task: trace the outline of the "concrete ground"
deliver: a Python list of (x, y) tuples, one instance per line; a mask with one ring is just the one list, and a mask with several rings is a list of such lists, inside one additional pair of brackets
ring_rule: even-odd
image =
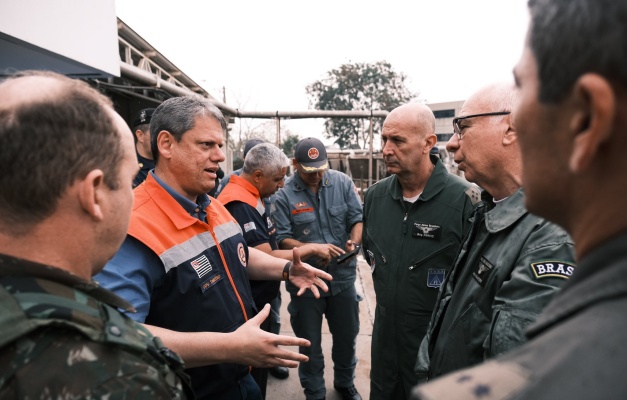
[[(371, 272), (368, 265), (360, 255), (358, 259), (356, 286), (357, 291), (363, 298), (359, 305), (360, 311), (360, 331), (357, 338), (357, 352), (358, 362), (355, 377), (355, 386), (363, 399), (368, 399), (370, 394), (370, 349), (374, 316), (375, 298)], [(282, 381), (269, 375), (266, 396), (266, 400), (305, 399), (304, 393), (299, 381), (297, 369), (290, 369), (290, 377)], [(326, 400), (341, 400), (340, 396), (333, 388), (333, 366), (331, 355), (332, 338), (325, 320), (323, 326), (322, 346), (325, 359), (325, 379), (327, 391)], [(281, 334), (294, 336), (289, 320), (289, 315), (287, 308), (290, 296), (285, 290), (285, 285), (282, 283)], [(296, 346), (292, 350), (297, 351)]]

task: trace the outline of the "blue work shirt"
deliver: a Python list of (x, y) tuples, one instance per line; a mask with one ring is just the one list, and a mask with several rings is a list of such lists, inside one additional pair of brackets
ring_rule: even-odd
[[(357, 223), (362, 222), (362, 205), (352, 180), (346, 175), (336, 170), (327, 170), (324, 175), (317, 194), (307, 187), (297, 172), (287, 179), (284, 188), (277, 192), (273, 205), (275, 210), (273, 214), (277, 228), (277, 238), (278, 242), (288, 238), (294, 239), (304, 243), (329, 243), (345, 249), (346, 241), (350, 239), (351, 228)], [(333, 276), (333, 282), (326, 282), (329, 287), (329, 293), (320, 292), (322, 296), (334, 295), (354, 284), (356, 273), (356, 258), (339, 265), (334, 259), (327, 267), (320, 267), (320, 259), (316, 257), (311, 257), (305, 261), (311, 265), (325, 270)], [(286, 288), (291, 293), (296, 293), (297, 288), (287, 281)], [(314, 296), (309, 291), (303, 296)]]

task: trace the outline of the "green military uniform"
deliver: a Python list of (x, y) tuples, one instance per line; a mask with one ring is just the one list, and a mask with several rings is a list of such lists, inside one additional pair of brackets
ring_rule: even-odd
[(627, 382), (624, 371), (627, 349), (625, 345), (627, 294), (627, 231), (613, 235), (587, 252), (578, 262), (577, 270), (543, 311), (541, 315), (526, 331), (528, 342), (498, 358), (435, 380), (416, 389), (411, 399), (437, 400), (552, 400), (627, 399)]
[(403, 201), (402, 190), (396, 175), (386, 178), (369, 188), (365, 195), (363, 245), (365, 257), (371, 266), (377, 303), (372, 341), (371, 399), (406, 399), (417, 379), (413, 371), (420, 343), (426, 331), (436, 300), (438, 289), (444, 279), (445, 273), (452, 265), (465, 233), (470, 225), (469, 218), (480, 199), (479, 190), (459, 177), (449, 174), (440, 160), (432, 156), (431, 160), (436, 165), (423, 192), (414, 204)]
[(433, 315), (428, 334), (420, 350), (416, 371), (423, 375), (428, 371), (428, 377), (436, 377), (481, 362), (485, 359), (496, 356), (522, 344), (526, 327), (535, 320), (549, 301), (574, 271), (574, 245), (567, 233), (557, 226), (528, 212), (525, 208), (523, 190), (519, 189), (512, 195), (494, 205), (491, 198), (484, 191), (484, 205), (477, 210), (469, 236), (465, 239), (460, 253), (450, 274), (447, 278), (438, 298), (438, 305)]
[(69, 398), (114, 399), (180, 399), (194, 396), (184, 382), (186, 378), (181, 371), (183, 367), (181, 360), (143, 327), (118, 312), (117, 307), (132, 311), (131, 306), (110, 292), (59, 269), (0, 254), (0, 370), (0, 398)]

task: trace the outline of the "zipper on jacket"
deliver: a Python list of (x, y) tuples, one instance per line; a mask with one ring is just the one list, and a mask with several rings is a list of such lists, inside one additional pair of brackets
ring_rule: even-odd
[(438, 255), (443, 252), (448, 250), (450, 247), (455, 245), (455, 243), (451, 243), (441, 248), (437, 251), (436, 252), (431, 254), (415, 263), (410, 266), (409, 269), (411, 271), (417, 267), (421, 264), (422, 264), (426, 261)]

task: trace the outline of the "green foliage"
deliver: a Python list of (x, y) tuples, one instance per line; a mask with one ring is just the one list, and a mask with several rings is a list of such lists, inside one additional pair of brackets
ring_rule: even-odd
[[(385, 61), (380, 61), (373, 64), (361, 63), (345, 64), (328, 72), (325, 78), (308, 85), (306, 90), (310, 98), (310, 103), (315, 109), (324, 110), (357, 110), (361, 111), (380, 110), (390, 110), (408, 102), (417, 96), (406, 87), (407, 76), (402, 73), (398, 73), (393, 70), (391, 64)], [(325, 120), (325, 137), (330, 138), (336, 138), (335, 142), (342, 148), (365, 148), (368, 141), (370, 128), (368, 119), (348, 118), (336, 118)], [(383, 119), (376, 117), (373, 121), (373, 134), (380, 134)]]
[(288, 131), (281, 144), (281, 149), (283, 150), (284, 154), (291, 158), (293, 157), (294, 153), (294, 147), (299, 140), (298, 136), (293, 134)]

